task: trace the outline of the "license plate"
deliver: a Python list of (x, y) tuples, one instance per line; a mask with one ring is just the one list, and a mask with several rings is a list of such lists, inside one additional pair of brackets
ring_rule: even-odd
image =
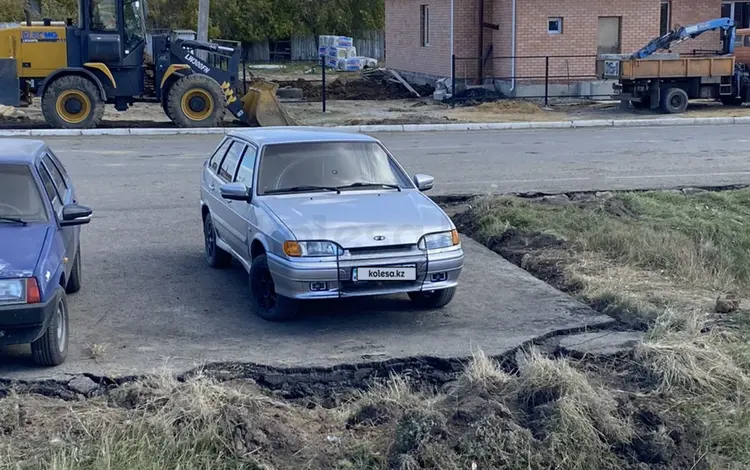
[(355, 281), (412, 281), (416, 280), (416, 267), (362, 267), (358, 268), (354, 268), (352, 274), (352, 279)]

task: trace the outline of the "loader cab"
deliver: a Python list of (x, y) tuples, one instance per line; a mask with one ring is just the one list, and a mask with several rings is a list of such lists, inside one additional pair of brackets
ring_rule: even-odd
[(81, 41), (69, 50), (69, 67), (78, 67), (92, 63), (105, 65), (113, 77), (105, 77), (109, 73), (98, 67), (105, 76), (101, 80), (109, 96), (134, 96), (143, 93), (142, 67), (146, 45), (145, 8), (145, 0), (79, 0), (79, 23), (77, 28), (70, 27), (69, 37), (77, 37)]

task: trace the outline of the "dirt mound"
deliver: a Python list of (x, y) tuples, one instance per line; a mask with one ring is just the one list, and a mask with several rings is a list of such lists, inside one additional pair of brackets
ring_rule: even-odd
[[(383, 82), (358, 78), (337, 78), (326, 85), (326, 98), (332, 100), (375, 100), (379, 101), (414, 98), (413, 94), (402, 85), (392, 82)], [(303, 90), (305, 100), (318, 101), (322, 99), (322, 81), (316, 81), (301, 79), (289, 81), (276, 80), (280, 87), (295, 87)], [(435, 89), (428, 86), (413, 86), (421, 96), (430, 96)]]
[(477, 111), (502, 113), (507, 114), (540, 114), (545, 112), (536, 104), (528, 101), (503, 99), (501, 100), (481, 103), (476, 108)]

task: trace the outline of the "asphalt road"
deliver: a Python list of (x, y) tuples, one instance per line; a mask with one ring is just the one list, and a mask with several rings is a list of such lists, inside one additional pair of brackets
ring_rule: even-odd
[[(48, 138), (76, 181), (82, 202), (95, 208), (95, 220), (83, 230), (83, 290), (70, 298), (72, 344), (70, 361), (55, 370), (39, 370), (30, 365), (27, 346), (0, 350), (0, 377), (37, 378), (69, 373), (127, 374), (155, 370), (163, 364), (181, 370), (205, 361), (243, 361), (292, 366), (332, 365), (411, 356), (466, 356), (479, 346), (489, 354), (499, 354), (539, 335), (607, 320), (467, 239), (467, 262), (458, 296), (450, 306), (441, 312), (415, 312), (404, 297), (318, 304), (300, 321), (282, 325), (265, 323), (249, 313), (246, 275), (241, 268), (218, 272), (208, 268), (203, 260), (198, 188), (201, 163), (220, 138), (216, 135), (142, 138), (106, 137)], [(413, 134), (385, 134), (380, 136), (411, 172), (425, 172), (438, 177), (434, 194), (478, 193), (483, 192), (585, 190), (750, 183), (750, 162), (745, 151), (747, 126), (437, 133)], [(95, 361), (87, 350), (93, 346), (107, 346)]]
[(207, 362), (250, 362), (281, 366), (324, 366), (420, 356), (468, 357), (477, 347), (492, 355), (505, 352), (543, 334), (610, 321), (469, 240), (465, 240), (467, 260), (461, 286), (453, 303), (439, 312), (415, 311), (405, 295), (378, 299), (360, 299), (312, 304), (302, 319), (286, 324), (264, 322), (250, 312), (247, 276), (241, 267), (220, 271), (210, 269), (204, 261), (198, 185), (203, 154), (199, 150), (211, 148), (207, 139), (187, 139), (176, 142), (113, 139), (105, 152), (86, 144), (84, 138), (54, 145), (77, 185), (80, 202), (95, 208), (94, 220), (82, 230), (83, 291), (69, 297), (72, 342), (69, 361), (57, 369), (38, 369), (31, 364), (28, 345), (0, 350), (0, 377), (41, 378), (86, 372), (107, 375), (122, 375), (151, 372), (165, 365), (171, 370), (185, 370)]
[[(643, 189), (683, 186), (718, 186), (750, 183), (750, 160), (747, 149), (750, 143), (750, 126), (700, 126), (636, 128), (615, 128), (503, 131), (407, 133), (374, 134), (383, 140), (410, 172), (422, 172), (436, 176), (436, 186), (431, 194), (475, 194), (489, 192), (577, 191), (588, 190)], [(116, 168), (124, 163), (113, 158), (126, 149), (141, 159), (170, 156), (164, 167), (165, 178), (191, 158), (205, 156), (213, 147), (220, 136), (201, 136), (48, 138), (57, 150), (88, 157), (93, 162), (112, 165)], [(119, 173), (129, 179), (129, 171), (120, 169)]]

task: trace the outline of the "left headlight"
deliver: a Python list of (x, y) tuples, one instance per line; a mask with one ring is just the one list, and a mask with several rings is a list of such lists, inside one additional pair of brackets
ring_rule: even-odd
[(335, 243), (328, 241), (286, 241), (284, 244), (284, 252), (291, 257), (321, 257), (343, 255), (344, 251), (340, 246)]
[(418, 244), (419, 249), (424, 250), (432, 250), (452, 247), (458, 245), (460, 242), (460, 238), (457, 230), (435, 233), (426, 235), (421, 238)]
[(0, 303), (9, 302), (26, 302), (26, 283), (24, 279), (9, 279), (7, 280), (0, 280)]

